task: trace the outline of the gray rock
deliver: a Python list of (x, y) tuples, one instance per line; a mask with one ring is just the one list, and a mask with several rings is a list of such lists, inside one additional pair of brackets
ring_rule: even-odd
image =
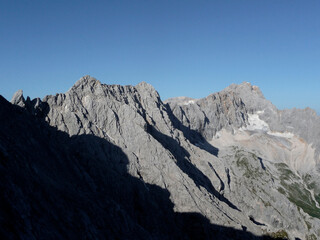
[(211, 140), (218, 130), (225, 128), (229, 130), (236, 129), (246, 125), (248, 122), (247, 109), (239, 96), (235, 93), (231, 91), (224, 91), (224, 92), (212, 94), (205, 98), (194, 101), (189, 99), (187, 103), (184, 101), (180, 101), (180, 99), (170, 99), (166, 101), (169, 105), (175, 117), (185, 126), (202, 134), (205, 139)]
[(25, 100), (23, 96), (23, 91), (21, 90), (17, 90), (19, 91), (15, 92), (11, 100), (11, 103), (19, 106), (24, 107), (25, 105)]
[(258, 86), (254, 86), (249, 83), (250, 82), (243, 82), (242, 84), (236, 85), (238, 84), (233, 84), (229, 86), (221, 92), (233, 92), (237, 94), (242, 100), (246, 106), (247, 110), (251, 112), (251, 113), (264, 110), (267, 111), (276, 111), (276, 107), (269, 101), (265, 99), (263, 94)]

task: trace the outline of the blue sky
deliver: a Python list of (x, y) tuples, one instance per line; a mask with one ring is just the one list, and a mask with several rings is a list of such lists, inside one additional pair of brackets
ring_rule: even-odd
[(320, 111), (320, 1), (273, 0), (197, 1), (179, 1), (153, 0), (143, 1), (127, 0), (108, 1), (10, 0), (0, 0), (0, 94), (9, 99), (16, 90), (23, 89), (25, 94), (33, 98), (66, 91), (82, 76), (88, 74), (107, 84), (127, 84), (134, 85), (142, 81), (152, 84), (158, 91), (163, 99), (176, 96), (185, 96), (200, 98), (224, 88), (233, 83), (248, 81), (260, 87), (266, 97), (281, 109), (294, 107), (303, 108), (308, 106)]

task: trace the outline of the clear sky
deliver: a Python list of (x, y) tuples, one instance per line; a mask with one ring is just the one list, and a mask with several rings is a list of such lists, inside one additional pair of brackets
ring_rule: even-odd
[(185, 96), (200, 98), (221, 90), (231, 84), (246, 81), (259, 86), (266, 97), (280, 109), (294, 107), (303, 108), (308, 106), (320, 111), (320, 0), (254, 0), (192, 1), (156, 0), (134, 1), (108, 0), (103, 1), (41, 0), (0, 0), (0, 94), (10, 100), (15, 90), (24, 89), (24, 94), (34, 98), (66, 91), (82, 76), (88, 74), (107, 84), (127, 84), (134, 85), (142, 81), (152, 84), (158, 91), (163, 99), (176, 96)]

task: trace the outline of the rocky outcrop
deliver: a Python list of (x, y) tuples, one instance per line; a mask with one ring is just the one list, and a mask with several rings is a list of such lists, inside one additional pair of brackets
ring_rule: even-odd
[[(170, 106), (173, 114), (181, 124), (190, 129), (199, 132), (205, 139), (210, 140), (220, 130), (224, 128), (230, 130), (237, 129), (243, 126), (246, 126), (248, 118), (247, 111), (244, 104), (239, 96), (233, 92), (222, 92), (213, 94), (203, 99), (196, 100), (178, 101), (182, 98), (168, 100), (164, 102)], [(181, 129), (181, 126), (177, 127)]]
[[(164, 105), (154, 87), (144, 82), (134, 86), (106, 85), (88, 75), (80, 79), (67, 93), (47, 96), (42, 100), (24, 100), (22, 93), (13, 98), (14, 106), (1, 99), (0, 123), (1, 188), (5, 193), (1, 200), (1, 233), (4, 238), (36, 238), (157, 239), (260, 239), (275, 236), (304, 238), (317, 235), (320, 228), (319, 212), (315, 196), (302, 178), (285, 163), (271, 161), (258, 152), (242, 144), (228, 144), (217, 138), (222, 130), (232, 134), (251, 125), (250, 117), (256, 109), (247, 107), (246, 102), (236, 90), (226, 90), (199, 100), (185, 99), (172, 100)], [(307, 208), (300, 199), (307, 199)], [(295, 199), (297, 192), (301, 195)], [(251, 132), (244, 130), (247, 135)], [(259, 91), (252, 89), (259, 95)]]
[(23, 96), (23, 92), (22, 90), (18, 90), (13, 96), (11, 100), (11, 103), (19, 106), (24, 107), (25, 105), (25, 100)]

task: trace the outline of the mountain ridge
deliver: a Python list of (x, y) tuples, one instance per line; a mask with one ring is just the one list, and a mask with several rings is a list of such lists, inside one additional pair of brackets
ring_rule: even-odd
[[(286, 118), (286, 115), (298, 114), (302, 115), (305, 114), (309, 116), (304, 119), (312, 118), (312, 121), (320, 125), (320, 116), (317, 115), (316, 111), (308, 107), (303, 109), (294, 108), (290, 109), (278, 110), (270, 101), (266, 99), (258, 86), (251, 85), (249, 82), (244, 82), (241, 84), (233, 84), (220, 91), (224, 93), (233, 92), (237, 93), (244, 103), (247, 109), (250, 113), (254, 113), (260, 111), (265, 111), (259, 116), (269, 124), (272, 130), (282, 132), (287, 131), (291, 131), (289, 124), (287, 119), (283, 120), (281, 118)], [(320, 143), (318, 137), (320, 133), (315, 127), (312, 129), (316, 130), (314, 135), (309, 136), (305, 133), (307, 129), (303, 129), (303, 126), (299, 125), (299, 119), (295, 124), (296, 126), (295, 133), (305, 139), (310, 143), (313, 144), (316, 149), (318, 155), (320, 152)], [(171, 100), (165, 102), (170, 104), (175, 104), (175, 99), (171, 97)], [(304, 117), (301, 115), (300, 119)], [(198, 98), (197, 102), (200, 100)], [(211, 96), (212, 94), (208, 95)]]
[[(65, 93), (47, 96), (42, 99), (25, 100), (21, 91), (13, 96), (12, 103), (21, 107), (29, 114), (73, 138), (90, 135), (108, 142), (116, 147), (99, 148), (99, 144), (95, 145), (85, 140), (83, 147), (76, 151), (75, 156), (84, 156), (93, 170), (116, 152), (122, 151), (127, 163), (113, 159), (115, 169), (120, 168), (121, 172), (111, 174), (117, 176), (127, 172), (128, 176), (138, 179), (149, 188), (154, 185), (167, 191), (165, 199), (170, 199), (171, 209), (176, 213), (183, 214), (194, 213), (204, 217), (212, 224), (230, 229), (236, 229), (236, 239), (249, 231), (248, 238), (258, 238), (266, 235), (273, 236), (282, 233), (286, 236), (304, 238), (318, 235), (320, 230), (319, 210), (317, 201), (320, 189), (317, 184), (318, 173), (313, 171), (299, 173), (287, 155), (294, 151), (293, 144), (304, 147), (298, 140), (285, 136), (273, 135), (256, 127), (255, 123), (263, 121), (274, 130), (279, 125), (277, 121), (272, 125), (274, 107), (263, 98), (260, 90), (246, 85), (239, 89), (235, 85), (224, 91), (210, 95), (206, 98), (180, 105), (173, 102), (162, 102), (159, 95), (151, 85), (144, 83), (133, 86), (107, 85), (86, 75)], [(306, 157), (301, 158), (300, 149), (296, 150), (297, 162), (313, 160), (311, 141), (315, 135), (311, 135), (305, 147), (309, 149)], [(218, 233), (209, 225), (196, 218), (202, 223), (203, 239)], [(94, 185), (96, 174), (89, 174), (85, 181)], [(261, 104), (266, 107), (266, 113), (257, 113), (261, 108)], [(142, 195), (138, 200), (143, 202), (143, 197), (147, 192), (140, 190)], [(132, 210), (139, 216), (138, 207), (132, 206)], [(170, 238), (170, 234), (166, 232), (161, 235)], [(171, 219), (175, 214), (166, 212)], [(100, 162), (97, 166), (95, 160), (96, 156)], [(248, 96), (247, 89), (254, 94)], [(227, 234), (220, 237), (228, 239)], [(7, 142), (3, 139), (0, 146)], [(180, 220), (172, 225), (181, 224)], [(190, 102), (194, 99), (182, 99)], [(272, 154), (267, 155), (271, 148)], [(194, 219), (193, 224), (199, 224)]]

